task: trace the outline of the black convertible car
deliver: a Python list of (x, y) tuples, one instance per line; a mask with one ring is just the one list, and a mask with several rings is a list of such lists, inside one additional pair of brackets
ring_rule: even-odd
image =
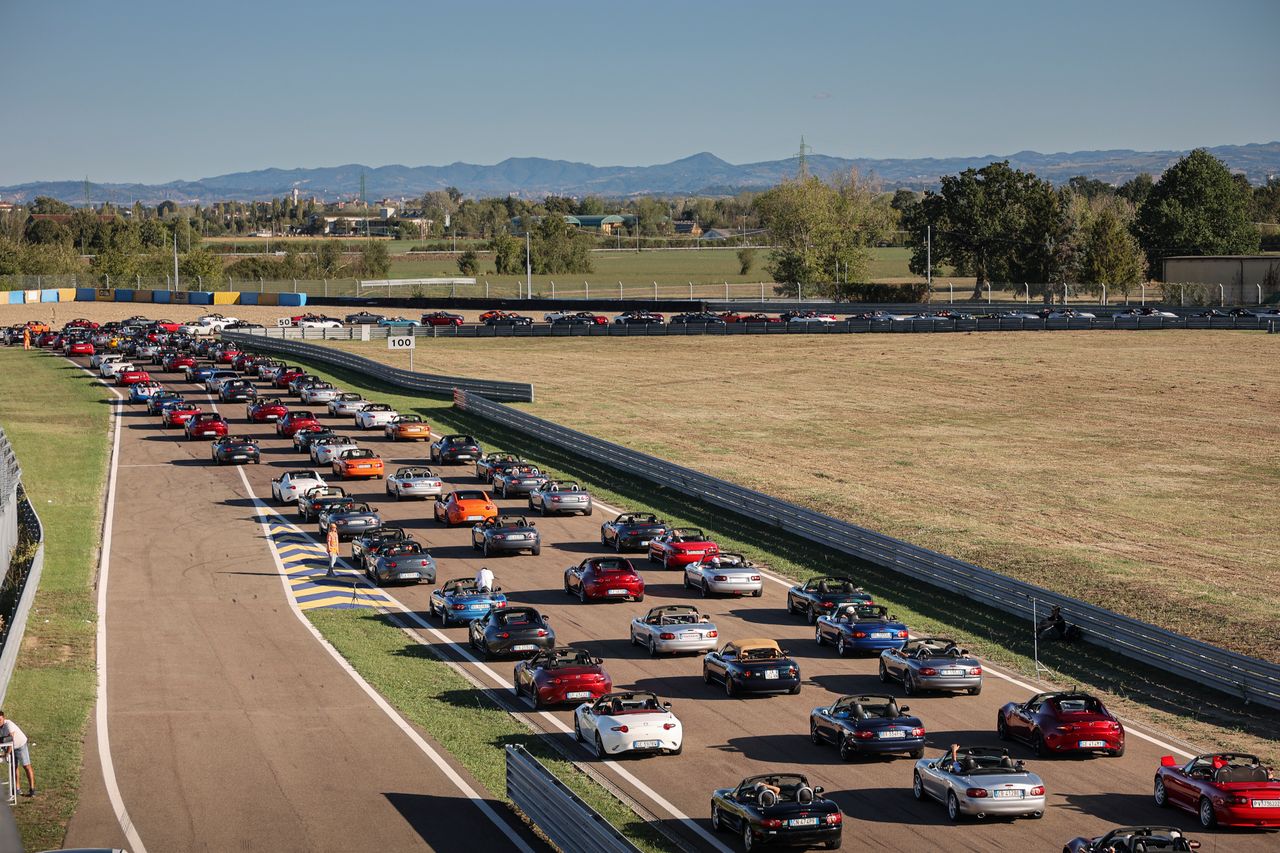
[(614, 547), (618, 553), (625, 549), (646, 549), (653, 538), (666, 532), (666, 524), (651, 513), (621, 513), (616, 519), (601, 524), (600, 539), (601, 545)]
[(841, 844), (843, 814), (834, 802), (822, 796), (824, 790), (821, 786), (811, 787), (804, 775), (789, 773), (772, 773), (745, 778), (737, 787), (714, 790), (711, 801), (711, 824), (714, 832), (731, 831), (738, 834), (746, 851), (755, 850), (764, 845), (839, 848)]
[(483, 651), (488, 656), (503, 654), (528, 655), (544, 649), (552, 649), (556, 645), (554, 632), (549, 625), (547, 618), (531, 607), (510, 607), (490, 611), (487, 616), (476, 619), (470, 623), (468, 641), (472, 648)]

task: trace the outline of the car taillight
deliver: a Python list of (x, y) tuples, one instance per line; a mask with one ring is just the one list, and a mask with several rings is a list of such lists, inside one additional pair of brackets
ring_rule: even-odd
[(553, 496), (551, 499), (552, 502), (560, 502), (561, 498), (558, 496)]
[(667, 640), (675, 640), (675, 634), (668, 632), (664, 632), (660, 634), (660, 639)]
[(826, 815), (824, 820), (827, 825), (838, 825), (842, 824), (843, 816), (841, 812), (837, 812)]
[(1233, 796), (1224, 798), (1226, 803), (1230, 805), (1244, 805), (1249, 802), (1249, 798), (1238, 796)]
[(457, 603), (452, 605), (452, 609), (457, 610), (462, 610), (466, 609), (466, 605)]
[(500, 634), (500, 638), (505, 639), (509, 638), (510, 636), (508, 632), (503, 632)]
[(547, 631), (543, 629), (538, 629), (537, 634), (538, 637), (543, 637), (547, 636)]
[(397, 563), (393, 561), (388, 561), (387, 563), (387, 567), (390, 568), (395, 568), (397, 567)]
[(875, 738), (875, 733), (871, 731), (867, 731), (858, 731), (853, 734), (857, 739), (868, 740)]
[(982, 676), (982, 667), (973, 667), (969, 669), (969, 676)]
[(834, 607), (834, 602), (823, 602), (819, 605), (825, 609), (829, 609)]
[(713, 581), (720, 582), (724, 582), (728, 580), (727, 576), (723, 575), (713, 575)]
[(552, 685), (557, 685), (561, 683), (561, 679), (557, 677), (553, 677), (549, 680)]
[(761, 821), (761, 826), (766, 829), (777, 829), (782, 827), (783, 821), (780, 819), (769, 818), (771, 819), (765, 819)]
[(920, 671), (921, 676), (934, 676), (938, 674), (937, 668), (929, 667), (923, 667)]
[(989, 795), (987, 789), (971, 787), (966, 789), (966, 796), (970, 798), (985, 798)]
[(908, 631), (903, 630), (897, 632), (897, 637), (905, 639), (909, 637)]
[(1108, 728), (1112, 730), (1118, 730), (1121, 728), (1121, 724), (1116, 721), (1112, 721), (1107, 724)]
[(507, 606), (507, 601), (499, 601), (493, 603), (492, 607), (502, 608)]
[(624, 725), (610, 727), (611, 730), (616, 732), (627, 733), (629, 730), (628, 726)]
[(670, 730), (676, 728), (677, 724), (675, 723), (663, 723), (663, 730)]
[(911, 730), (911, 735), (915, 737), (922, 737), (926, 734), (924, 728), (920, 727), (916, 727)]
[(503, 540), (507, 538), (505, 534), (494, 534), (492, 539), (499, 540)]
[(1035, 786), (1030, 789), (1030, 796), (1041, 796), (1045, 794), (1045, 788), (1042, 786)]
[(757, 575), (752, 575), (750, 578), (751, 581), (756, 582), (761, 580), (761, 576)]
[(866, 632), (860, 631), (856, 631), (851, 635), (855, 638), (861, 639), (867, 636)]
[(709, 631), (705, 633), (708, 638), (713, 638), (718, 637), (718, 631), (714, 630)]

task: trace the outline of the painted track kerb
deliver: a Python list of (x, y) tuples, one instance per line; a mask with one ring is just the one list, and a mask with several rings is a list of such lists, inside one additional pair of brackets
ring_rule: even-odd
[[(95, 708), (95, 731), (104, 783), (112, 810), (133, 853), (146, 853), (146, 849), (125, 807), (115, 775), (108, 733), (107, 653), (107, 598), (121, 431), (121, 407), (124, 398), (115, 388), (105, 383), (101, 383), (113, 396), (113, 434), (100, 553), (98, 576), (96, 647), (97, 690)], [(84, 368), (72, 360), (67, 359), (73, 366)]]

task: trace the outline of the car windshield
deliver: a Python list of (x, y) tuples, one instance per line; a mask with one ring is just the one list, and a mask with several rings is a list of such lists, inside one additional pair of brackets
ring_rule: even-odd
[(672, 538), (676, 541), (700, 541), (705, 539), (703, 532), (699, 529), (695, 528), (676, 528), (671, 531)]
[(396, 476), (400, 478), (425, 478), (433, 476), (431, 470), (424, 468), (402, 468), (397, 472)]
[(513, 627), (535, 624), (538, 620), (535, 613), (531, 611), (515, 610), (509, 610), (498, 615), (498, 623), (504, 626)]
[(346, 393), (339, 395), (338, 400), (342, 402), (354, 402), (362, 399), (359, 394), (349, 393)]
[(373, 450), (365, 448), (360, 448), (346, 451), (341, 455), (345, 459), (361, 459), (374, 458), (375, 454)]
[(444, 438), (445, 443), (451, 444), (470, 445), (474, 445), (475, 443), (474, 439), (468, 435), (451, 435)]
[(403, 415), (398, 418), (398, 423), (421, 423), (423, 420), (420, 415)]
[(309, 411), (296, 411), (290, 413), (289, 418), (294, 421), (306, 419), (312, 420), (316, 419), (313, 413)]
[(544, 667), (551, 668), (571, 666), (589, 666), (595, 664), (592, 657), (586, 650), (570, 648), (568, 649), (558, 649), (552, 654), (542, 658), (540, 662)]
[(1020, 772), (1024, 772), (1010, 756), (986, 753), (974, 754), (966, 754), (962, 753), (959, 760), (959, 772), (970, 776), (983, 775), (999, 775)]
[(851, 605), (842, 610), (842, 617), (850, 621), (865, 620), (883, 620), (887, 619), (887, 607), (880, 605)]
[(1059, 712), (1068, 713), (1101, 713), (1101, 705), (1096, 698), (1087, 696), (1062, 697), (1053, 703)]
[(624, 558), (600, 558), (591, 562), (588, 567), (598, 573), (625, 573), (629, 574), (634, 573), (634, 569), (630, 561)]
[(697, 613), (671, 613), (662, 615), (660, 624), (665, 625), (675, 625), (694, 624), (698, 623), (700, 618)]
[(401, 556), (405, 555), (423, 553), (423, 550), (420, 544), (416, 542), (398, 542), (385, 548), (382, 552), (385, 556)]
[(742, 650), (740, 657), (744, 660), (752, 661), (765, 660), (775, 660), (781, 657), (780, 649), (768, 647), (757, 647)]
[(485, 492), (477, 490), (462, 490), (454, 493), (456, 500), (461, 501), (480, 501), (487, 500)]

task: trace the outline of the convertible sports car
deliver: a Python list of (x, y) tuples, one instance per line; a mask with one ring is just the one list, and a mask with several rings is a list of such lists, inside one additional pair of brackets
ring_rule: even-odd
[(339, 329), (343, 328), (342, 322), (335, 318), (321, 315), (306, 318), (294, 324), (303, 329)]
[(407, 497), (434, 497), (443, 494), (443, 481), (431, 468), (414, 466), (405, 466), (398, 468), (394, 474), (386, 478), (385, 488), (388, 495), (393, 495), (397, 501)]
[(1202, 827), (1208, 829), (1217, 825), (1245, 827), (1280, 827), (1280, 780), (1253, 755), (1237, 753), (1207, 753), (1193, 758), (1181, 766), (1171, 755), (1163, 756), (1155, 776), (1154, 789), (1155, 803), (1161, 807), (1170, 806), (1196, 814)]
[(648, 562), (661, 564), (664, 569), (677, 569), (696, 563), (720, 553), (718, 545), (706, 537), (699, 528), (677, 527), (653, 536), (648, 547)]
[(384, 477), (385, 470), (383, 460), (370, 448), (357, 448), (342, 451), (331, 463), (333, 473), (335, 477), (344, 480), (360, 478), (371, 478), (378, 479)]
[(671, 319), (671, 324), (688, 325), (713, 325), (722, 326), (726, 325), (726, 321), (719, 315), (709, 312), (692, 312), (674, 315)]
[(259, 379), (266, 381), (273, 380), (278, 370), (285, 366), (284, 363), (274, 359), (265, 358), (255, 366), (255, 371)]
[(608, 316), (598, 315), (588, 311), (571, 312), (559, 311), (544, 314), (544, 319), (547, 323), (555, 325), (608, 325), (609, 321)]
[(433, 584), (436, 579), (436, 567), (433, 558), (421, 544), (411, 539), (398, 542), (391, 543), (380, 549), (375, 557), (365, 562), (365, 574), (378, 587), (388, 583), (419, 583), (425, 581)]
[(309, 374), (303, 373), (290, 380), (287, 387), (289, 392), (300, 396), (304, 389), (324, 382), (319, 377)]
[(165, 356), (161, 363), (162, 368), (166, 371), (171, 372), (178, 372), (195, 365), (195, 359), (189, 354), (173, 352)]
[(219, 390), (219, 399), (223, 402), (248, 402), (256, 398), (256, 388), (249, 380), (234, 380), (223, 383)]
[(918, 717), (908, 715), (909, 706), (899, 707), (892, 696), (871, 694), (843, 696), (831, 705), (812, 709), (809, 720), (810, 738), (815, 745), (830, 743), (838, 747), (840, 757), (846, 761), (863, 754), (908, 753), (912, 758), (923, 758), (926, 732)]
[(522, 326), (531, 326), (534, 318), (524, 315), (520, 315), (513, 312), (499, 311), (492, 311), (480, 316), (481, 321), (488, 326), (503, 326), (507, 327)]
[(482, 451), (478, 443), (470, 435), (456, 434), (443, 436), (430, 446), (430, 460), (436, 464), (455, 464), (479, 459), (482, 455)]
[(241, 352), (235, 345), (230, 345), (218, 349), (215, 353), (213, 359), (216, 364), (224, 364), (231, 365)]
[(183, 401), (182, 395), (170, 391), (162, 391), (152, 395), (145, 400), (148, 414), (159, 414), (164, 406)]
[(186, 420), (184, 427), (184, 433), (188, 440), (211, 437), (219, 437), (227, 435), (229, 426), (226, 420), (219, 413), (206, 413), (202, 412)]
[(501, 654), (522, 654), (535, 653), (542, 649), (554, 649), (556, 644), (554, 630), (550, 627), (548, 618), (542, 615), (534, 607), (508, 607), (492, 610), (485, 616), (472, 620), (469, 625), (468, 642), (473, 649), (483, 651), (486, 657)]
[(301, 402), (308, 405), (326, 404), (342, 393), (329, 382), (320, 381), (307, 385), (300, 390), (299, 395)]
[(446, 495), (437, 495), (433, 509), (434, 519), (448, 527), (469, 522), (473, 523), (497, 516), (498, 512), (496, 505), (491, 501), (487, 493), (474, 489), (462, 489), (453, 491)]
[(302, 429), (321, 428), (320, 424), (313, 412), (304, 410), (294, 410), (286, 413), (284, 417), (279, 418), (275, 424), (275, 432), (277, 436), (292, 438), (296, 432)]
[(908, 639), (904, 646), (881, 651), (879, 666), (879, 677), (884, 684), (896, 679), (902, 682), (904, 693), (909, 696), (924, 690), (964, 690), (970, 695), (978, 695), (982, 688), (983, 673), (980, 661), (950, 638), (919, 637)]
[(584, 560), (577, 566), (570, 566), (565, 570), (563, 582), (565, 594), (578, 596), (583, 603), (596, 600), (632, 600), (639, 602), (644, 600), (644, 581), (629, 559), (617, 557), (595, 557)]
[(666, 524), (651, 513), (633, 513), (621, 513), (612, 521), (605, 521), (601, 526), (600, 539), (601, 545), (614, 547), (615, 551), (620, 552), (625, 549), (647, 549), (653, 538), (666, 533)]
[(615, 692), (605, 694), (594, 700), (579, 705), (574, 712), (574, 734), (576, 740), (593, 744), (597, 757), (622, 754), (664, 754), (677, 755), (682, 752), (683, 732), (681, 723), (671, 710), (671, 704), (662, 702), (655, 694), (648, 692)]
[(271, 379), (272, 386), (278, 389), (287, 389), (290, 383), (306, 374), (302, 367), (284, 365), (277, 369)]
[(403, 527), (385, 526), (356, 537), (352, 539), (351, 562), (367, 572), (371, 563), (383, 549), (392, 545), (414, 540)]
[(1039, 776), (1027, 770), (1021, 761), (1014, 761), (1005, 749), (988, 747), (971, 747), (958, 750), (957, 759), (952, 760), (949, 752), (938, 758), (922, 758), (916, 762), (913, 777), (913, 795), (920, 801), (930, 798), (945, 803), (949, 819), (956, 822), (963, 816), (991, 817), (1043, 816), (1046, 800), (1045, 787)]
[(540, 709), (551, 705), (594, 700), (611, 691), (612, 681), (600, 658), (594, 657), (584, 650), (571, 647), (559, 647), (542, 651), (517, 663), (514, 670), (515, 693), (529, 697), (534, 707)]
[(327, 485), (319, 473), (313, 469), (287, 472), (279, 477), (271, 480), (272, 499), (278, 503), (296, 503), (298, 498), (314, 487)]
[(193, 403), (183, 401), (167, 404), (162, 411), (161, 421), (164, 428), (174, 427), (184, 427), (186, 421), (201, 413), (201, 409)]
[(798, 664), (771, 639), (754, 638), (728, 642), (718, 650), (709, 652), (703, 657), (702, 672), (704, 683), (722, 682), (727, 696), (736, 696), (739, 692), (766, 693), (786, 692), (795, 695), (801, 691), (801, 678)]
[(226, 435), (213, 442), (211, 451), (212, 459), (218, 465), (224, 464), (247, 463), (260, 464), (260, 452), (257, 440), (251, 437)]
[(294, 434), (292, 441), (295, 450), (309, 454), (312, 443), (321, 439), (327, 440), (338, 437), (333, 431), (325, 426), (313, 429), (300, 430)]
[(736, 312), (724, 312), (719, 315), (726, 323), (779, 323), (783, 322), (781, 318), (761, 313), (744, 314)]
[(330, 505), (320, 512), (317, 519), (321, 533), (327, 535), (330, 526), (335, 527), (340, 540), (350, 539), (379, 529), (382, 523), (377, 509), (371, 507), (366, 503), (347, 500)]
[(528, 498), (530, 511), (536, 509), (543, 515), (563, 513), (581, 513), (586, 516), (593, 515), (593, 503), (591, 495), (576, 482), (547, 480), (529, 493)]
[(431, 326), (459, 326), (463, 324), (464, 320), (464, 316), (443, 311), (428, 313), (421, 315), (421, 324)]
[(1132, 307), (1116, 312), (1111, 316), (1115, 317), (1130, 319), (1138, 319), (1144, 317), (1154, 317), (1170, 319), (1175, 319), (1179, 316), (1173, 312), (1152, 307)]
[(521, 516), (504, 516), (490, 517), (473, 526), (471, 531), (472, 547), (483, 552), (486, 557), (498, 553), (518, 553), (528, 549), (533, 556), (539, 555), (541, 550), (540, 535), (533, 523)]
[(908, 627), (888, 612), (888, 608), (882, 605), (846, 605), (837, 614), (820, 616), (815, 625), (815, 642), (820, 646), (829, 642), (835, 645), (838, 655), (843, 656), (857, 652), (880, 652), (889, 648), (901, 648), (906, 642), (909, 635)]
[(313, 438), (308, 446), (308, 453), (313, 462), (318, 465), (330, 465), (341, 453), (360, 448), (355, 438), (344, 436), (331, 436), (326, 438)]
[(515, 454), (492, 452), (479, 457), (475, 463), (475, 470), (476, 476), (487, 483), (491, 483), (494, 475), (500, 468), (510, 464), (522, 464), (526, 461)]
[(279, 397), (273, 397), (250, 401), (246, 407), (246, 417), (249, 422), (256, 423), (273, 422), (287, 415), (288, 409)]
[(1125, 749), (1125, 732), (1122, 723), (1108, 711), (1100, 700), (1088, 694), (1077, 692), (1048, 692), (1035, 695), (1023, 703), (1007, 703), (997, 713), (997, 732), (1001, 739), (1017, 739), (1028, 743), (1041, 756), (1058, 753), (1103, 752), (1115, 756), (1123, 756)]
[(317, 486), (309, 489), (297, 499), (298, 513), (302, 521), (311, 521), (331, 502), (348, 497), (346, 491), (342, 487), (330, 486)]
[(704, 598), (715, 595), (751, 595), (759, 598), (763, 593), (763, 577), (757, 567), (743, 555), (727, 553), (709, 557), (705, 560), (685, 565), (681, 584), (687, 589), (698, 588)]
[(708, 616), (700, 614), (697, 608), (691, 605), (667, 605), (651, 608), (646, 615), (635, 617), (631, 622), (629, 634), (631, 645), (639, 645), (648, 649), (650, 656), (656, 656), (661, 653), (705, 653), (715, 649), (719, 635), (717, 629)]
[(366, 311), (361, 311), (356, 313), (346, 315), (344, 322), (349, 325), (375, 325), (384, 319), (384, 315), (376, 314)]
[(1188, 851), (1200, 849), (1200, 842), (1189, 838), (1178, 828), (1166, 826), (1131, 826), (1115, 828), (1102, 836), (1092, 838), (1080, 837), (1073, 839), (1063, 847), (1063, 853), (1155, 853), (1159, 851)]
[(357, 428), (364, 430), (384, 427), (393, 420), (399, 417), (399, 413), (394, 410), (390, 405), (379, 403), (368, 403), (358, 412), (354, 416), (354, 423)]
[(159, 393), (163, 392), (163, 388), (159, 382), (153, 381), (134, 384), (130, 389), (128, 400), (129, 404), (144, 403), (151, 397)]
[(99, 369), (100, 376), (109, 379), (113, 379), (119, 374), (126, 371), (136, 370), (137, 366), (133, 362), (120, 359), (104, 361)]
[(507, 498), (513, 495), (526, 495), (544, 484), (549, 479), (536, 466), (528, 465), (508, 465), (499, 468), (492, 478), (495, 493), (503, 498)]
[(400, 329), (402, 332), (411, 330), (421, 325), (420, 321), (399, 316), (381, 319), (377, 325), (386, 328)]
[(67, 354), (73, 356), (91, 356), (95, 354), (95, 349), (93, 344), (88, 341), (76, 341), (70, 344)]
[(484, 617), (492, 610), (505, 608), (507, 604), (506, 596), (501, 592), (500, 586), (488, 591), (483, 591), (475, 585), (474, 578), (466, 577), (447, 580), (442, 587), (432, 590), (428, 604), (428, 616), (438, 616), (442, 625), (447, 627), (451, 621), (467, 622)]
[(783, 322), (792, 323), (815, 324), (832, 324), (838, 322), (836, 316), (831, 314), (820, 314), (811, 310), (805, 311), (789, 311), (781, 313), (780, 318)]
[(359, 393), (345, 392), (339, 394), (327, 403), (327, 409), (331, 415), (341, 417), (354, 417), (369, 401), (365, 400)]
[(630, 311), (617, 315), (612, 322), (617, 325), (662, 325), (665, 321), (663, 315), (644, 311)]
[(430, 426), (419, 414), (406, 414), (397, 416), (384, 425), (384, 433), (391, 441), (407, 441), (430, 440), (432, 434)]
[(202, 379), (206, 391), (211, 394), (215, 394), (219, 392), (224, 383), (230, 381), (238, 381), (239, 374), (231, 370), (214, 370)]
[(847, 604), (862, 603), (869, 604), (874, 603), (871, 595), (845, 578), (830, 576), (810, 578), (802, 584), (791, 587), (787, 594), (787, 613), (803, 613), (809, 625), (815, 624), (819, 616), (834, 611)]
[(841, 846), (843, 817), (839, 808), (833, 801), (822, 796), (823, 786), (810, 786), (805, 775), (785, 773), (770, 773), (746, 778), (735, 788), (725, 788), (714, 790), (711, 801), (711, 827), (716, 832), (731, 831), (739, 834), (744, 851), (753, 851), (765, 846), (818, 847), (837, 849)]

